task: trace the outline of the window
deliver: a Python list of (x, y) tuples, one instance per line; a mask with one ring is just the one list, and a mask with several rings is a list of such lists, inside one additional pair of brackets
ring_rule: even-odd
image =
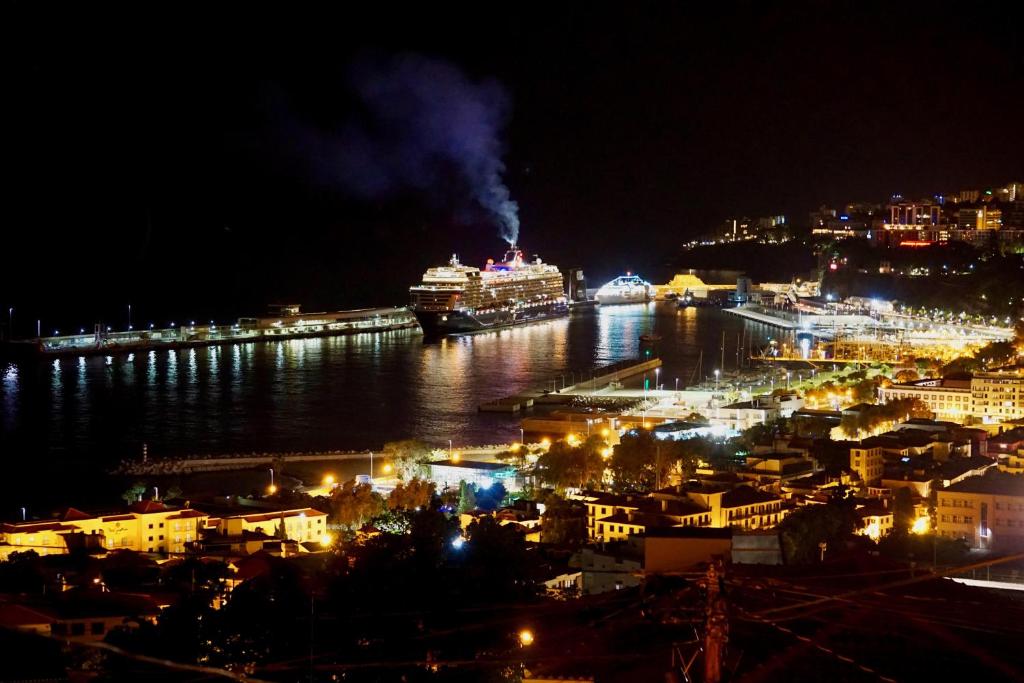
[(159, 538), (160, 541), (163, 541), (164, 539), (164, 535), (160, 535)]
[(154, 527), (152, 523), (151, 522), (148, 526), (149, 529), (153, 529)]
[(159, 528), (164, 528), (164, 523), (162, 522), (160, 523), (159, 524)]
[(85, 625), (82, 621), (77, 623), (72, 623), (70, 626), (70, 630), (71, 636), (80, 636), (84, 635), (85, 631)]
[(105, 629), (102, 620), (97, 622), (92, 622), (90, 626), (90, 633), (93, 635), (102, 635)]
[(148, 541), (152, 542), (154, 539), (154, 537), (153, 536), (149, 536), (148, 539)]

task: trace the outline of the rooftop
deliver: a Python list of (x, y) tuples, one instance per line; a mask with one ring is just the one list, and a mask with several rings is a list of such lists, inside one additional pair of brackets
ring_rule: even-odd
[(981, 476), (971, 477), (950, 486), (943, 490), (949, 492), (989, 494), (1024, 497), (1024, 476), (1014, 475), (991, 472)]
[(740, 486), (723, 494), (721, 504), (722, 508), (731, 508), (782, 500), (777, 495), (761, 491), (749, 486)]
[(468, 469), (474, 469), (492, 471), (509, 470), (514, 468), (513, 466), (505, 463), (472, 461), (461, 459), (457, 461), (449, 459), (439, 461), (429, 463), (433, 467), (441, 466)]

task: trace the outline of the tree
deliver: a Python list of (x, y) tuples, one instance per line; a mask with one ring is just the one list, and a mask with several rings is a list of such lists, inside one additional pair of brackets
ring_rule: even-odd
[(779, 529), (786, 561), (792, 564), (802, 564), (818, 561), (820, 551), (819, 544), (823, 542), (833, 551), (844, 546), (861, 524), (855, 512), (853, 502), (848, 499), (833, 499), (827, 504), (805, 505), (787, 516), (779, 525)]
[(136, 481), (127, 489), (122, 493), (121, 498), (129, 505), (140, 500), (147, 488), (144, 482)]
[(385, 443), (383, 450), (386, 457), (390, 459), (397, 474), (400, 479), (408, 480), (426, 475), (426, 463), (430, 462), (431, 449), (425, 442), (415, 439), (407, 439)]
[(975, 356), (979, 363), (983, 367), (996, 367), (1005, 365), (1014, 360), (1017, 356), (1017, 351), (1013, 342), (1007, 341), (996, 341), (990, 343), (976, 351)]
[(606, 446), (601, 437), (593, 436), (582, 443), (574, 446), (562, 441), (555, 442), (538, 459), (537, 468), (545, 482), (560, 490), (571, 487), (584, 488), (589, 485), (599, 484), (605, 467), (601, 452)]
[(369, 484), (356, 484), (353, 479), (334, 489), (331, 496), (331, 512), (336, 522), (350, 529), (358, 528), (381, 513), (385, 508), (384, 500), (380, 495), (373, 491)]
[(507, 600), (521, 600), (536, 593), (536, 584), (533, 578), (534, 563), (531, 559), (522, 533), (513, 525), (502, 525), (490, 515), (473, 521), (466, 529), (467, 542), (463, 549), (465, 553), (464, 578), (465, 589), (473, 596), (489, 602)]
[(474, 511), (477, 507), (477, 503), (474, 486), (464, 481), (460, 481), (459, 488), (459, 498), (457, 511), (461, 514)]
[(906, 368), (899, 371), (894, 375), (894, 380), (899, 383), (904, 383), (916, 381), (920, 378), (918, 371), (915, 369)]
[(545, 509), (542, 520), (541, 535), (543, 542), (559, 545), (577, 545), (586, 542), (586, 510), (584, 506), (566, 500), (556, 494), (552, 494), (545, 500)]
[(655, 486), (657, 477), (656, 460), (660, 466), (660, 444), (650, 431), (642, 430), (623, 437), (620, 443), (615, 446), (610, 463), (613, 481), (613, 486), (616, 491), (647, 491)]
[(387, 506), (389, 510), (413, 510), (427, 506), (434, 497), (435, 489), (435, 483), (415, 477), (406, 482), (398, 484), (387, 498)]

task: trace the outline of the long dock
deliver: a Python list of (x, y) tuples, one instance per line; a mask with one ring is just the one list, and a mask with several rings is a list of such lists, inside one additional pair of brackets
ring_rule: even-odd
[(743, 307), (735, 308), (724, 308), (723, 311), (734, 315), (766, 324), (789, 330), (798, 329), (799, 325), (796, 323), (783, 318), (769, 315)]
[[(647, 360), (630, 360), (617, 363), (587, 372), (569, 372), (551, 380), (551, 389), (545, 387), (494, 400), (480, 405), (478, 409), (482, 412), (498, 412), (515, 413), (537, 404), (559, 404), (569, 402), (571, 395), (584, 391), (595, 392), (619, 380), (653, 370), (661, 366), (662, 362), (659, 357)], [(567, 377), (570, 383), (566, 384)]]
[(242, 318), (234, 325), (184, 325), (170, 328), (116, 331), (104, 330), (98, 326), (90, 333), (11, 340), (0, 345), (0, 353), (16, 357), (110, 355), (164, 349), (176, 349), (264, 341), (274, 341), (380, 332), (420, 328), (408, 307), (362, 309), (329, 313), (309, 313), (290, 316), (254, 318)]
[[(387, 453), (383, 450), (365, 451), (338, 451), (248, 453), (215, 455), (197, 455), (168, 458), (146, 458), (133, 461), (125, 461), (113, 470), (112, 474), (143, 476), (219, 471), (244, 470), (281, 463), (359, 460), (370, 459), (371, 453), (375, 457), (386, 457)], [(497, 454), (509, 450), (510, 444), (494, 444), (496, 445), (459, 446), (454, 449), (466, 459), (490, 461)], [(436, 458), (447, 457), (448, 448), (434, 450)]]

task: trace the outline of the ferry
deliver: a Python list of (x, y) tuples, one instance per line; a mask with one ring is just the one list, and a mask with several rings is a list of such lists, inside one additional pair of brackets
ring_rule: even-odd
[(462, 264), (454, 253), (447, 265), (430, 268), (425, 272), (421, 283), (410, 288), (411, 308), (426, 336), (431, 337), (484, 331), (566, 316), (569, 310), (563, 277), (557, 266), (544, 263), (538, 256), (527, 262), (521, 249), (512, 244), (500, 263), (489, 259), (483, 269)]
[(595, 296), (598, 303), (602, 305), (642, 303), (649, 301), (653, 298), (653, 292), (652, 285), (636, 275), (629, 273), (618, 277), (599, 288)]

